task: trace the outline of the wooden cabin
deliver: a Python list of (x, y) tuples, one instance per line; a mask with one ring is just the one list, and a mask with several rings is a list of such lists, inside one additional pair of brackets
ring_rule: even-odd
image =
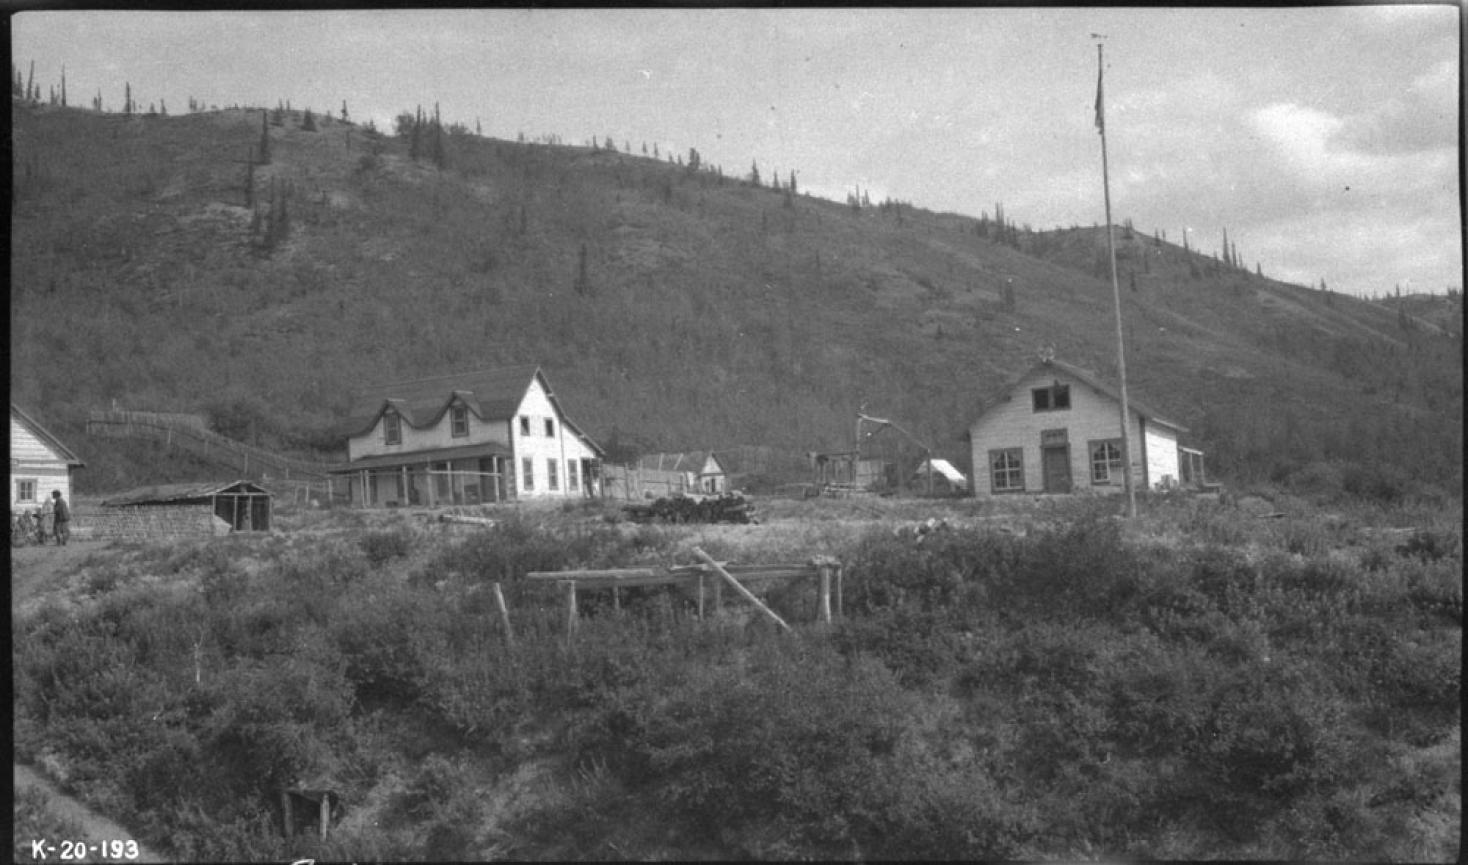
[[(238, 480), (229, 482), (186, 483), (148, 486), (111, 496), (102, 502), (103, 508), (173, 509), (183, 519), (202, 514), (221, 520), (234, 532), (268, 532), (272, 526), (273, 494), (251, 481)], [(206, 535), (213, 520), (201, 520), (199, 533)]]
[[(1124, 490), (1120, 421), (1120, 393), (1095, 375), (1056, 359), (1042, 359), (990, 401), (969, 428), (972, 458), (974, 495), (982, 497), (1021, 493), (1118, 493)], [(1179, 446), (1179, 436), (1187, 431), (1183, 425), (1162, 416), (1134, 398), (1128, 398), (1132, 482), (1138, 490), (1175, 488), (1185, 481), (1201, 481), (1201, 452)]]
[(72, 504), (73, 492), (72, 473), (85, 465), (71, 450), (27, 413), (12, 403), (10, 407), (10, 468), (11, 512), (37, 510), (52, 499), (52, 491), (60, 491), (68, 504)]
[(353, 503), (368, 507), (431, 507), (529, 499), (590, 497), (600, 494), (602, 449), (571, 421), (539, 366), (524, 365), (375, 385), (364, 389), (345, 428), (349, 462), (336, 472), (349, 478)]

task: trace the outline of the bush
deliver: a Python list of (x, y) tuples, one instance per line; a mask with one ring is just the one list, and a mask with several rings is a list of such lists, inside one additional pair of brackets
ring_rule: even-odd
[(402, 527), (388, 530), (367, 532), (359, 540), (359, 545), (369, 564), (378, 568), (392, 559), (405, 557), (409, 554), (412, 544), (412, 535), (409, 529)]

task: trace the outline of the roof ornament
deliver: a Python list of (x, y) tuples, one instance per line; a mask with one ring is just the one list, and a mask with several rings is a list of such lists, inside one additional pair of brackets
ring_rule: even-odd
[(1044, 344), (1037, 348), (1038, 357), (1040, 362), (1047, 365), (1051, 363), (1055, 357), (1055, 348), (1053, 344)]

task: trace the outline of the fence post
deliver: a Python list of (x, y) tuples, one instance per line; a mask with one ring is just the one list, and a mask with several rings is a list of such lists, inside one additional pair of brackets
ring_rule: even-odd
[(567, 609), (567, 648), (570, 649), (573, 645), (578, 616), (576, 597), (576, 584), (574, 580), (562, 581), (566, 587)]
[(500, 582), (496, 581), (492, 585), (492, 590), (498, 611), (505, 629), (507, 645), (512, 651), (515, 647), (515, 642), (505, 598), (504, 598)]
[(820, 622), (829, 625), (832, 620), (831, 602), (832, 566), (829, 559), (822, 557), (818, 557), (812, 561), (817, 567), (819, 575), (819, 595), (818, 618)]

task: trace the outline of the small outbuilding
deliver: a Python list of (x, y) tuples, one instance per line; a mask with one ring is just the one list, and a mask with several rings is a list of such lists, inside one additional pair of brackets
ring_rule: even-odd
[(936, 493), (950, 494), (968, 491), (968, 481), (964, 474), (945, 459), (935, 458), (924, 461), (913, 475), (913, 482), (919, 486), (931, 483), (932, 490)]
[(273, 494), (251, 481), (238, 480), (231, 482), (192, 483), (159, 485), (140, 488), (110, 497), (102, 502), (103, 507), (160, 508), (167, 507), (211, 514), (229, 525), (232, 532), (261, 532), (270, 530), (273, 500)]

